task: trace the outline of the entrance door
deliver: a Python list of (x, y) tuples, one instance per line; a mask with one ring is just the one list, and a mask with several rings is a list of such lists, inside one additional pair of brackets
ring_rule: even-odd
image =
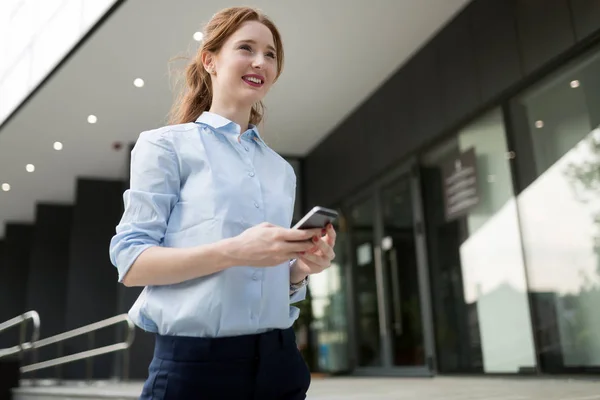
[(347, 213), (353, 264), (352, 272), (354, 288), (353, 302), (355, 332), (354, 337), (357, 373), (413, 375), (431, 375), (433, 367), (433, 333), (431, 322), (428, 282), (426, 264), (424, 236), (422, 230), (418, 184), (418, 177), (411, 173), (412, 169), (404, 168), (384, 180), (373, 185), (347, 206)]

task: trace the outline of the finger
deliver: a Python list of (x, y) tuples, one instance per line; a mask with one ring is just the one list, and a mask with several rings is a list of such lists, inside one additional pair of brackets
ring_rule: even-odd
[(326, 268), (329, 264), (329, 262), (322, 257), (319, 257), (315, 255), (306, 253), (301, 255), (300, 254), (300, 258), (312, 269), (310, 270), (319, 269), (321, 270)]
[(285, 252), (294, 252), (292, 253), (306, 252), (310, 251), (314, 246), (313, 242), (307, 241), (292, 241), (284, 243), (284, 248), (283, 248)]
[(330, 246), (334, 246), (335, 242), (336, 242), (337, 234), (332, 224), (328, 224), (326, 231), (327, 241)]
[(299, 260), (303, 261), (306, 266), (312, 271), (320, 267), (315, 263), (315, 262), (310, 259), (311, 255), (309, 254), (298, 254), (297, 257)]
[(287, 241), (301, 241), (310, 240), (312, 236), (320, 235), (322, 229), (284, 229), (281, 233), (283, 239)]
[[(322, 256), (328, 259), (329, 260), (333, 259), (334, 255), (334, 253), (333, 249), (326, 240), (317, 240), (315, 243), (318, 249), (322, 252)], [(313, 241), (314, 243), (314, 239), (313, 237)]]

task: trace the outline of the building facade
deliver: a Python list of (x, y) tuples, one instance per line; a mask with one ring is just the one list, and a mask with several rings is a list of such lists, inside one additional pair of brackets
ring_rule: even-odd
[(302, 197), (306, 209), (318, 204), (339, 209), (337, 260), (328, 271), (312, 277), (310, 288), (312, 314), (310, 343), (316, 358), (315, 367), (323, 372), (405, 375), (429, 375), (443, 373), (528, 374), (596, 373), (600, 371), (600, 315), (594, 306), (600, 303), (600, 2), (592, 0), (474, 0), (358, 108), (302, 162)]

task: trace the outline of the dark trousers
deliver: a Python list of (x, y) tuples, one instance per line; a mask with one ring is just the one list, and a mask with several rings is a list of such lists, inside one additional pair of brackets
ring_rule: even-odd
[(149, 376), (145, 384), (140, 399), (145, 400), (214, 400), (296, 400), (305, 399), (310, 383), (310, 372), (296, 345), (294, 332), (291, 328), (286, 330), (276, 330), (261, 334), (221, 338), (201, 338), (166, 336), (156, 335), (154, 357), (149, 368)]

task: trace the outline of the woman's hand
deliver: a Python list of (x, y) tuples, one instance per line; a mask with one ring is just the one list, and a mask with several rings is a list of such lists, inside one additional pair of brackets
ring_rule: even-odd
[(290, 271), (290, 282), (297, 283), (301, 281), (308, 275), (319, 273), (331, 265), (331, 261), (335, 258), (334, 248), (336, 240), (336, 231), (330, 223), (324, 231), (324, 236), (317, 235), (312, 238), (314, 244), (313, 248), (303, 254), (300, 254)]
[(275, 266), (283, 263), (298, 257), (302, 252), (306, 252), (315, 247), (314, 243), (310, 239), (315, 236), (320, 236), (321, 229), (300, 230), (298, 229), (287, 229), (268, 223), (262, 223), (248, 229), (238, 236), (232, 239), (232, 245), (228, 247), (231, 256), (242, 265), (260, 267)]

